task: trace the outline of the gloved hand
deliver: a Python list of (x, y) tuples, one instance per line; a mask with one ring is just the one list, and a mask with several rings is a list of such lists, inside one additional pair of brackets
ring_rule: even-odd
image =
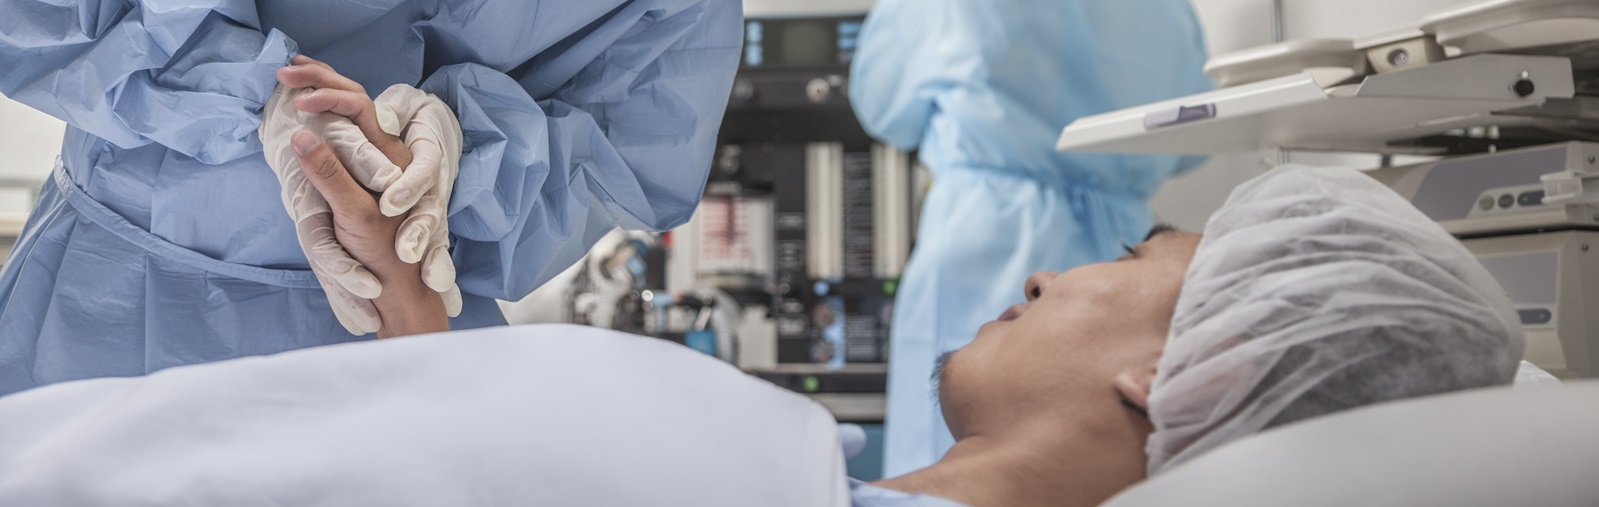
[[(381, 192), (380, 209), (387, 217), (412, 213), (396, 241), (397, 254), (407, 262), (423, 261), (422, 272), (427, 285), (442, 294), (449, 315), (458, 316), (461, 309), (461, 296), (455, 281), (455, 270), (450, 256), (447, 217), (449, 199), (458, 173), (462, 134), (454, 112), (439, 99), (407, 85), (393, 85), (373, 102), (359, 84), (339, 74), (328, 64), (300, 55), (277, 74), (281, 84), (312, 90), (295, 98), (294, 107), (304, 113), (332, 113), (348, 118), (376, 147), (368, 150), (387, 153), (390, 159), (406, 166), (403, 173), (380, 167), (358, 167), (362, 162), (346, 163), (356, 180), (372, 191)], [(360, 156), (360, 146), (344, 145), (329, 141), (329, 145), (342, 160), (372, 160), (371, 155)]]
[(333, 225), (333, 214), (327, 202), (306, 178), (292, 151), (290, 140), (294, 132), (303, 129), (319, 134), (336, 153), (348, 154), (353, 173), (359, 171), (368, 180), (397, 179), (400, 171), (382, 152), (372, 147), (360, 130), (343, 117), (324, 113), (302, 113), (294, 108), (293, 99), (304, 91), (279, 85), (265, 107), (259, 132), (268, 164), (278, 176), (285, 208), (295, 223), (298, 238), (312, 270), (320, 282), (339, 321), (352, 334), (363, 335), (379, 331), (382, 321), (370, 300), (378, 296), (382, 289), (376, 277), (352, 257), (336, 240)]
[[(409, 217), (401, 227), (396, 240), (396, 250), (401, 260), (410, 263), (422, 262), (421, 271), (425, 284), (441, 294), (449, 317), (459, 316), (462, 308), (462, 297), (456, 282), (456, 273), (449, 248), (448, 207), (459, 168), (463, 137), (456, 115), (441, 99), (408, 85), (396, 84), (384, 91), (375, 101), (378, 118), (409, 119), (398, 131), (414, 158), (401, 176), (385, 189), (380, 204), (381, 211), (389, 217), (409, 212)], [(392, 132), (391, 126), (385, 125), (384, 130)]]

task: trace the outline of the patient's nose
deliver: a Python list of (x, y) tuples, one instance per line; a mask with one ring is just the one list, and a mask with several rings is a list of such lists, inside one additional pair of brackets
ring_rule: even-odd
[(1046, 289), (1048, 285), (1058, 274), (1053, 272), (1036, 272), (1027, 278), (1024, 288), (1026, 299), (1029, 301), (1033, 301), (1039, 298)]

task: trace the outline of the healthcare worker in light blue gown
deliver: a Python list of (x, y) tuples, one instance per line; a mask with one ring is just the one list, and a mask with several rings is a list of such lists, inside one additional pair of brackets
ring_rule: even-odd
[(276, 82), (274, 73), (297, 53), (310, 54), (375, 93), (399, 82), (419, 87), (451, 105), (466, 138), (448, 217), (464, 311), (451, 325), (458, 329), (504, 324), (494, 298), (519, 299), (570, 264), (612, 226), (664, 230), (687, 220), (700, 197), (742, 43), (741, 3), (727, 0), (438, 1), (364, 0), (0, 0), (0, 93), (69, 123), (63, 154), (0, 278), (0, 395), (55, 382), (94, 377), (139, 375), (176, 366), (355, 340), (336, 319), (306, 262), (255, 130)]
[(920, 218), (918, 238), (897, 297), (892, 330), (886, 423), (885, 476), (895, 476), (932, 464), (954, 443), (931, 393), (935, 358), (973, 340), (980, 326), (1025, 299), (1018, 284), (1033, 271), (1058, 271), (1118, 257), (1124, 244), (1138, 244), (1153, 222), (1145, 200), (1169, 177), (1193, 167), (1198, 158), (1064, 154), (1053, 149), (1061, 130), (1075, 118), (1209, 90), (1212, 85), (1201, 69), (1207, 57), (1201, 30), (1187, 0), (878, 0), (865, 23), (853, 65), (850, 97), (859, 119), (872, 135), (903, 150), (915, 149), (935, 177)]

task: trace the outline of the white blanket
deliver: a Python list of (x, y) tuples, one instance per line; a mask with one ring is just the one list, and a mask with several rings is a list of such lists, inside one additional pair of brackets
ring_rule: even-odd
[(92, 380), (49, 386), (0, 399), (0, 505), (235, 506), (385, 505), (807, 506), (848, 504), (848, 494), (835, 421), (818, 405), (688, 349), (662, 341), (589, 328), (565, 325), (500, 328), (343, 345), (167, 370), (146, 377)]

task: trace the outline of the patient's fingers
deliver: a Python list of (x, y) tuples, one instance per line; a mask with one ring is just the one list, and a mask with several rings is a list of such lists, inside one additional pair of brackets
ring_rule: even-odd
[(331, 113), (349, 118), (376, 147), (388, 156), (393, 163), (403, 167), (411, 164), (412, 155), (399, 138), (385, 131), (373, 102), (362, 92), (332, 89), (318, 89), (298, 96), (294, 100), (294, 107), (300, 111), (310, 113)]
[(297, 228), (308, 260), (319, 275), (332, 279), (349, 292), (362, 298), (373, 299), (381, 295), (382, 287), (375, 276), (351, 256), (337, 240), (334, 229), (334, 213), (359, 222), (376, 221), (379, 217), (371, 197), (345, 170), (332, 152), (309, 132), (301, 131), (295, 134), (291, 141), (304, 176), (316, 190), (302, 193), (303, 209), (315, 210), (325, 207), (330, 212), (309, 214), (297, 221)]
[(279, 69), (276, 74), (278, 81), (288, 87), (297, 88), (335, 89), (358, 92), (365, 95), (365, 89), (357, 82), (336, 72), (331, 66), (300, 54), (291, 61), (291, 65)]
[(300, 111), (310, 113), (328, 112), (349, 118), (358, 126), (362, 127), (363, 132), (367, 132), (365, 122), (377, 126), (377, 119), (374, 105), (364, 92), (338, 89), (316, 89), (302, 94), (294, 99), (294, 106)]
[(310, 132), (301, 130), (293, 135), (291, 144), (305, 176), (328, 203), (334, 213), (353, 220), (365, 222), (377, 220), (371, 196), (349, 173), (331, 150)]
[(332, 69), (331, 65), (304, 54), (299, 54), (291, 59), (291, 64), (296, 65), (315, 65), (327, 68)]
[(390, 187), (402, 174), (400, 167), (392, 163), (386, 154), (373, 145), (354, 124), (343, 121), (336, 121), (325, 124), (325, 140), (356, 181), (369, 190), (376, 192), (382, 192)]

